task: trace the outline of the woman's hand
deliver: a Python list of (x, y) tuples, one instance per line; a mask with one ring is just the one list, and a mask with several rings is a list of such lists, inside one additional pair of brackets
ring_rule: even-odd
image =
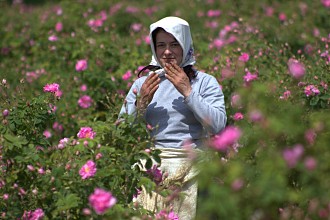
[(142, 110), (142, 111), (146, 109), (150, 102), (151, 102), (156, 91), (159, 87), (160, 79), (157, 73), (152, 72), (147, 78), (143, 84), (140, 91), (140, 97), (138, 98), (136, 103), (137, 109)]
[(189, 96), (191, 92), (192, 88), (191, 87), (190, 81), (188, 77), (182, 68), (180, 68), (177, 64), (167, 63), (166, 63), (164, 68), (166, 72), (165, 77), (172, 82), (172, 83), (175, 87), (185, 98)]

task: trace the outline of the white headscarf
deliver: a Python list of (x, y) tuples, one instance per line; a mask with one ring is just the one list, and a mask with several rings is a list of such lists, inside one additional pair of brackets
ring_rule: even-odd
[(193, 45), (190, 29), (188, 22), (180, 18), (176, 17), (166, 17), (150, 25), (150, 38), (152, 54), (152, 59), (150, 63), (150, 65), (158, 66), (161, 67), (160, 63), (157, 58), (155, 50), (153, 37), (152, 34), (155, 29), (160, 28), (164, 29), (167, 32), (173, 35), (180, 45), (183, 50), (183, 54), (182, 63), (178, 66), (183, 67), (184, 67), (188, 65), (194, 65), (196, 61), (195, 61)]

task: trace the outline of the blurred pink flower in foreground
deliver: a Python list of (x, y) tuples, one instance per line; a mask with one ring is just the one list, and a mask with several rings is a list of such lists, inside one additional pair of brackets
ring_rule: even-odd
[(238, 141), (241, 135), (241, 131), (238, 127), (232, 126), (228, 126), (220, 133), (216, 135), (215, 136), (212, 142), (211, 146), (217, 150), (224, 151), (228, 150), (227, 149)]
[(46, 92), (48, 92), (55, 93), (59, 91), (59, 86), (60, 88), (59, 84), (55, 83), (51, 83), (53, 84), (47, 84), (43, 87), (43, 91)]
[(192, 141), (188, 139), (186, 140), (184, 140), (182, 145), (182, 149), (184, 149), (185, 150), (187, 154), (187, 158), (191, 160), (195, 160), (197, 157), (197, 153), (194, 149), (192, 145)]
[(58, 32), (62, 31), (63, 27), (63, 26), (62, 22), (57, 22), (55, 26), (55, 30)]
[(78, 101), (78, 104), (80, 107), (85, 109), (90, 107), (92, 105), (93, 101), (93, 100), (90, 96), (86, 95), (84, 95), (80, 97)]
[(99, 188), (97, 188), (93, 191), (95, 192), (89, 196), (89, 203), (94, 210), (97, 214), (102, 214), (104, 213), (110, 208), (114, 205), (116, 204), (117, 200), (112, 194), (112, 193)]
[(81, 59), (83, 60), (78, 60), (75, 66), (76, 71), (78, 71), (78, 72), (86, 70), (88, 66), (87, 61), (86, 59)]
[(96, 132), (94, 132), (92, 128), (88, 127), (84, 127), (80, 128), (80, 130), (77, 135), (79, 139), (80, 138), (87, 138), (94, 139), (94, 138), (96, 134)]
[(321, 0), (321, 2), (326, 8), (330, 8), (330, 0)]
[(239, 60), (243, 62), (247, 62), (249, 59), (249, 54), (247, 53), (242, 53), (242, 54), (239, 58)]
[(290, 58), (287, 64), (289, 69), (290, 74), (295, 78), (298, 79), (302, 78), (305, 74), (305, 66), (297, 60), (295, 59)]
[(172, 211), (171, 210), (168, 214), (166, 210), (162, 210), (160, 211), (157, 213), (156, 212), (155, 218), (156, 216), (156, 220), (179, 220), (179, 218), (177, 214)]
[(319, 94), (320, 92), (317, 87), (316, 87), (313, 85), (309, 85), (305, 87), (304, 92), (307, 97), (311, 96), (315, 96)]
[(289, 168), (291, 168), (295, 167), (299, 160), (303, 154), (304, 150), (303, 146), (299, 144), (298, 144), (291, 148), (287, 148), (283, 150), (283, 157), (287, 164)]
[(86, 179), (94, 176), (97, 170), (96, 165), (92, 160), (88, 160), (90, 161), (87, 161), (87, 163), (83, 165), (79, 171), (79, 175), (83, 178), (81, 179)]

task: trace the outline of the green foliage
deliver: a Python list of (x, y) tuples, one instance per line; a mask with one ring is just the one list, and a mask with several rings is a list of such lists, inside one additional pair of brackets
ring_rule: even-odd
[[(6, 213), (6, 218), (16, 218), (22, 216), (24, 210), (34, 210), (41, 207), (49, 219), (78, 218), (85, 217), (82, 213), (83, 208), (88, 208), (88, 198), (95, 188), (111, 189), (112, 194), (117, 198), (117, 205), (122, 207), (122, 209), (117, 208), (109, 212), (108, 216), (139, 215), (141, 211), (127, 210), (132, 204), (132, 199), (141, 185), (140, 180), (144, 183), (152, 186), (149, 190), (154, 189), (155, 185), (137, 165), (142, 163), (140, 159), (161, 161), (158, 156), (159, 150), (152, 150), (149, 154), (143, 150), (153, 147), (144, 122), (136, 121), (135, 117), (126, 115), (121, 116), (123, 121), (114, 123), (115, 117), (106, 118), (102, 121), (97, 120), (93, 122), (81, 121), (82, 126), (86, 123), (93, 127), (96, 134), (96, 139), (76, 139), (73, 135), (64, 146), (58, 147), (60, 142), (51, 144), (42, 134), (48, 124), (54, 121), (54, 114), (49, 106), (54, 104), (54, 95), (44, 94), (29, 101), (22, 97), (17, 97), (19, 101), (10, 109), (10, 114), (5, 117), (6, 123), (2, 123), (1, 130), (1, 148), (1, 183), (1, 191), (10, 195), (8, 199), (1, 202), (1, 211)], [(87, 160), (96, 160), (97, 168), (97, 174), (91, 179), (82, 179), (78, 172)], [(13, 103), (10, 99), (7, 103)], [(108, 107), (112, 103), (106, 103)], [(34, 168), (29, 170), (29, 166)]]

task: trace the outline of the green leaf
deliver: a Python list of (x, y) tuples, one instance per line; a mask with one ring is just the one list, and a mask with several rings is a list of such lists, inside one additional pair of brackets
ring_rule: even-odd
[(330, 99), (330, 95), (326, 94), (318, 97), (323, 100), (327, 100)]
[(312, 97), (310, 101), (310, 105), (313, 106), (317, 105), (318, 101), (319, 101), (319, 97), (317, 96), (313, 96), (315, 97)]
[(55, 205), (56, 205), (56, 210), (53, 212), (59, 213), (63, 211), (68, 210), (72, 208), (78, 207), (81, 202), (80, 199), (81, 201), (80, 197), (75, 194), (69, 194), (65, 196), (61, 195), (60, 195), (58, 200)]
[(151, 158), (147, 159), (145, 167), (146, 169), (150, 169), (151, 168), (153, 163), (151, 159), (149, 159)]

